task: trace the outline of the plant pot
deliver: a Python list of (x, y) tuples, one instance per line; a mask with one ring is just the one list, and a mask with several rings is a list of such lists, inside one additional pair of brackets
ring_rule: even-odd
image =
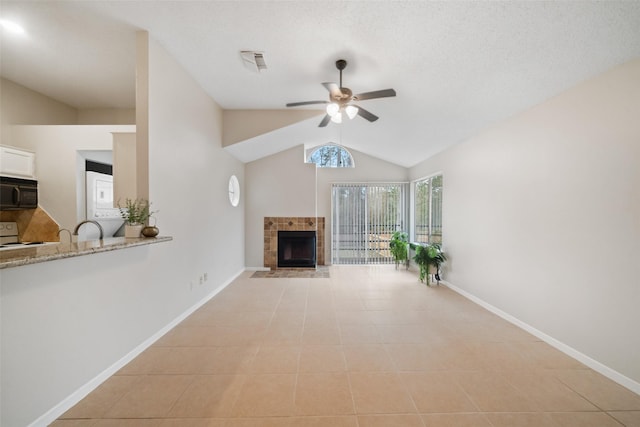
[(125, 238), (139, 238), (141, 235), (142, 230), (144, 226), (144, 225), (140, 224), (136, 225), (130, 225), (126, 224), (125, 227)]

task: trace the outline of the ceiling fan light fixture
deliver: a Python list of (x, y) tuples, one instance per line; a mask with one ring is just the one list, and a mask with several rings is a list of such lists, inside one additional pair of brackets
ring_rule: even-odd
[(372, 99), (396, 96), (395, 89), (388, 89), (366, 92), (361, 93), (354, 95), (351, 89), (343, 86), (342, 73), (347, 64), (346, 60), (341, 59), (336, 61), (336, 67), (339, 71), (340, 78), (339, 83), (331, 82), (321, 83), (329, 93), (329, 101), (308, 101), (289, 103), (285, 104), (288, 107), (304, 106), (314, 104), (324, 104), (326, 109), (326, 113), (320, 122), (318, 127), (322, 128), (327, 126), (330, 121), (339, 124), (342, 122), (344, 112), (350, 120), (354, 119), (357, 115), (370, 122), (375, 122), (379, 117), (365, 109), (350, 103)]
[(338, 113), (339, 113), (340, 108), (338, 104), (334, 103), (331, 103), (327, 105), (326, 110), (327, 114), (332, 117)]
[(358, 108), (352, 105), (348, 105), (345, 109), (345, 111), (350, 120), (351, 119), (355, 118), (358, 113)]

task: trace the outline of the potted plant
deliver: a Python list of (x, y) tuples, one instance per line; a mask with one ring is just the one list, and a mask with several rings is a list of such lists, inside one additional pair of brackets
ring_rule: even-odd
[(148, 200), (141, 198), (133, 199), (127, 198), (123, 207), (118, 202), (118, 207), (120, 211), (122, 219), (125, 221), (125, 238), (139, 238), (142, 230), (146, 223), (153, 213), (150, 209), (151, 204)]
[(436, 280), (439, 282), (440, 279), (439, 274), (440, 267), (446, 260), (446, 255), (442, 252), (440, 243), (430, 243), (432, 244), (420, 245), (415, 245), (415, 254), (413, 259), (419, 265), (419, 278), (421, 282), (424, 282), (426, 277), (426, 284), (430, 286), (430, 268), (433, 267)]
[(407, 269), (408, 269), (408, 235), (406, 232), (396, 231), (392, 235), (390, 242), (390, 250), (393, 257), (394, 257), (396, 268), (397, 270), (400, 262), (404, 261)]

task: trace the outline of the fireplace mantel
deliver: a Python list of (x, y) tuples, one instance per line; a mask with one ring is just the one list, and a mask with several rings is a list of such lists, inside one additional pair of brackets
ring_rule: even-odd
[(316, 231), (316, 261), (317, 265), (325, 265), (325, 242), (325, 217), (264, 217), (264, 266), (274, 270), (278, 268), (278, 249), (277, 245), (278, 239), (278, 231)]

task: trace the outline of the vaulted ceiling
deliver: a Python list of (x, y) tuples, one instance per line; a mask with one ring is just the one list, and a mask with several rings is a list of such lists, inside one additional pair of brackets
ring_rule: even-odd
[[(640, 57), (640, 1), (528, 2), (344, 1), (1, 1), (1, 17), (19, 22), (27, 32), (20, 36), (2, 32), (1, 73), (4, 77), (78, 108), (132, 108), (135, 101), (135, 31), (145, 30), (173, 56), (224, 109), (271, 110), (284, 109), (287, 102), (329, 99), (322, 82), (339, 81), (335, 61), (341, 58), (348, 60), (342, 83), (356, 93), (394, 87), (397, 97), (363, 101), (361, 105), (381, 118), (372, 124), (361, 118), (317, 128), (323, 114), (234, 145), (230, 150), (245, 162), (296, 145), (335, 142), (407, 167), (619, 64)], [(263, 51), (268, 69), (259, 73), (243, 65), (241, 50)]]

